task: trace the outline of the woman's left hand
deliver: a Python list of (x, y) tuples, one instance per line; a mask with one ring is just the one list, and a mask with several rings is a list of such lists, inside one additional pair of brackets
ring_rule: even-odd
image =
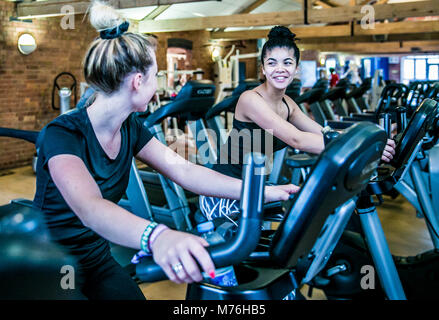
[(385, 162), (390, 162), (395, 154), (395, 149), (396, 145), (394, 140), (390, 139), (388, 139), (384, 150), (382, 155), (381, 160)]
[(265, 202), (284, 201), (288, 200), (289, 196), (292, 194), (297, 193), (300, 189), (301, 188), (297, 186), (292, 184), (287, 184), (285, 185), (266, 186), (265, 189)]

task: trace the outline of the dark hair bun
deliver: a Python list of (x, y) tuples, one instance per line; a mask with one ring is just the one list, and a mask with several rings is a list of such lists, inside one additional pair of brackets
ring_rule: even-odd
[(274, 26), (270, 31), (268, 35), (268, 38), (269, 40), (279, 38), (284, 38), (288, 39), (292, 41), (296, 41), (295, 40), (296, 35), (290, 31), (287, 27), (281, 26)]

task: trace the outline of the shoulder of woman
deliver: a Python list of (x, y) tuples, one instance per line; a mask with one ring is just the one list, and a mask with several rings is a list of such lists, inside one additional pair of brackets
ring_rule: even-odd
[(84, 112), (78, 109), (73, 109), (59, 116), (50, 122), (47, 126), (47, 127), (51, 126), (55, 126), (60, 127), (66, 129), (70, 131), (77, 131), (81, 129), (85, 126), (85, 118), (83, 114)]
[(261, 95), (257, 93), (258, 92), (253, 89), (252, 90), (248, 90), (242, 93), (239, 99), (239, 103), (244, 104), (248, 104), (252, 105), (256, 102), (260, 102), (264, 101), (264, 100)]
[(251, 99), (253, 97), (260, 97), (260, 96), (255, 89), (250, 89), (252, 90), (247, 90), (242, 93), (240, 97), (246, 98), (247, 99)]
[(259, 94), (253, 89), (243, 92), (240, 97), (237, 104), (241, 110), (245, 109), (246, 110), (255, 110), (255, 109), (259, 110), (265, 106), (266, 102), (263, 97)]
[(236, 106), (235, 115), (237, 113), (253, 121), (253, 115), (260, 114), (266, 105), (265, 101), (254, 89), (243, 92), (241, 95)]
[(294, 107), (298, 107), (297, 103), (289, 96), (288, 95), (284, 95), (284, 97), (289, 107), (293, 108)]

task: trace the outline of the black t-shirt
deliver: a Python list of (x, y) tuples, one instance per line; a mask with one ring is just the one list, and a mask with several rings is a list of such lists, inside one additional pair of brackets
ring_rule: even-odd
[(76, 257), (80, 266), (86, 268), (95, 266), (110, 254), (108, 241), (83, 224), (74, 212), (69, 207), (56, 187), (50, 175), (48, 168), (48, 161), (51, 157), (62, 154), (68, 154), (75, 155), (82, 159), (93, 178), (96, 182), (104, 198), (115, 203), (119, 202), (126, 190), (128, 183), (132, 159), (153, 137), (147, 128), (143, 126), (141, 121), (132, 114), (123, 124), (121, 128), (121, 144), (119, 153), (115, 159), (110, 159), (102, 148), (95, 134), (85, 109), (79, 109), (60, 116), (48, 124), (39, 151), (37, 166), (37, 185), (35, 197), (33, 202), (35, 206), (43, 211), (46, 223), (52, 240), (62, 245), (68, 252)]

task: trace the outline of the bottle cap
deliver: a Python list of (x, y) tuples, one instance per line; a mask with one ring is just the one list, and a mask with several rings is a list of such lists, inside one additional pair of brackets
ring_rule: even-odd
[(208, 222), (201, 223), (197, 225), (197, 230), (199, 233), (203, 233), (208, 232), (214, 229), (214, 225), (212, 221), (206, 221)]

